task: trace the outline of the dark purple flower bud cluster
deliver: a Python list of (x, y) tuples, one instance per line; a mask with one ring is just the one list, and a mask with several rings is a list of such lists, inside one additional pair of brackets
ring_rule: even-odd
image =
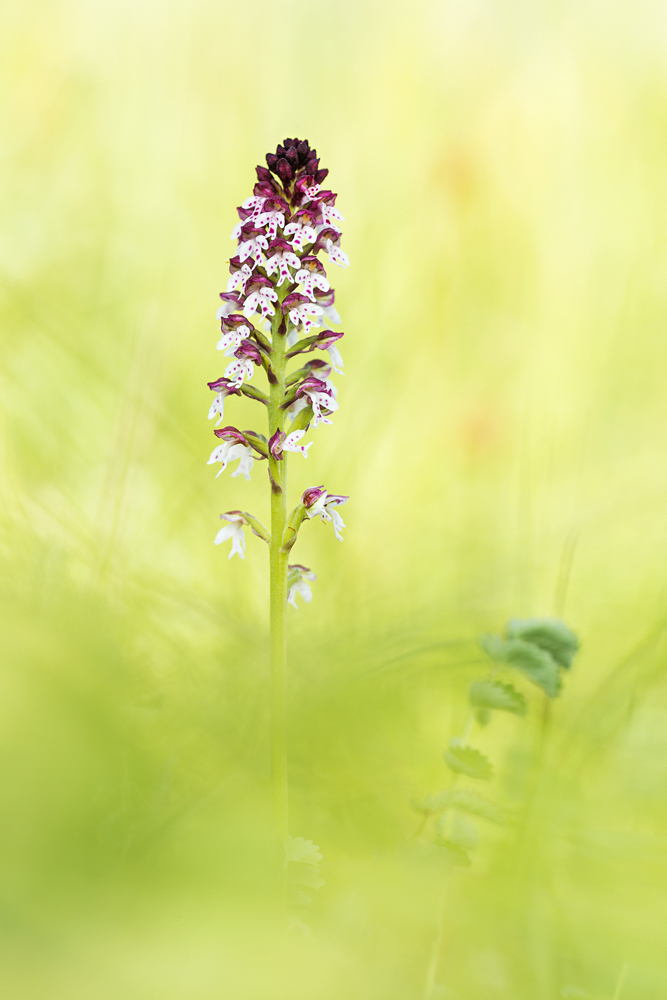
[(276, 175), (286, 189), (300, 174), (314, 177), (316, 183), (321, 184), (327, 176), (329, 171), (325, 169), (320, 170), (316, 150), (311, 149), (307, 140), (301, 140), (296, 139), (285, 139), (283, 144), (278, 145), (275, 154), (270, 153), (266, 155), (267, 171), (262, 167), (257, 167), (257, 173), (260, 180), (270, 172)]

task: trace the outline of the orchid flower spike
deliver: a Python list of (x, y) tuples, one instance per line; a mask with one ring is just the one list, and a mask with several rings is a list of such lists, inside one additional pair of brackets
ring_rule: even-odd
[[(327, 270), (331, 262), (346, 268), (350, 260), (341, 248), (343, 215), (336, 205), (337, 194), (323, 186), (328, 175), (308, 141), (289, 138), (266, 156), (266, 165), (257, 165), (254, 188), (237, 209), (239, 220), (230, 235), (236, 247), (229, 262), (229, 279), (217, 310), (220, 332), (216, 347), (227, 360), (223, 375), (207, 385), (216, 394), (208, 412), (219, 440), (207, 463), (220, 466), (216, 478), (233, 462), (237, 463), (231, 477), (249, 479), (255, 461), (267, 460), (272, 505), (285, 489), (287, 460), (290, 452), (307, 458), (312, 442), (302, 440), (321, 424), (331, 424), (339, 407), (338, 392), (330, 378), (333, 372), (343, 375), (340, 320)], [(278, 525), (279, 543), (270, 550), (281, 552), (281, 573), (289, 574), (288, 598), (296, 607), (295, 594), (310, 600), (311, 571), (297, 563), (287, 569), (286, 557), (304, 520), (317, 517), (332, 523), (336, 537), (341, 540), (344, 523), (338, 509), (348, 498), (317, 487), (307, 490), (288, 520), (282, 513), (282, 526), (272, 513), (272, 525)], [(269, 422), (267, 435), (223, 425), (227, 398), (243, 395), (267, 407)], [(243, 528), (255, 520), (248, 513), (232, 511), (222, 516), (227, 522), (217, 535), (216, 544), (232, 538), (232, 554), (244, 555)], [(250, 383), (257, 369), (263, 369), (269, 384), (265, 390)], [(298, 356), (318, 352), (317, 359), (305, 360)], [(287, 366), (295, 358), (295, 366), (291, 374)]]
[[(345, 526), (338, 509), (349, 497), (330, 493), (323, 487), (310, 487), (287, 516), (287, 466), (290, 453), (299, 453), (306, 459), (312, 442), (302, 443), (306, 434), (321, 424), (330, 424), (339, 407), (338, 393), (329, 376), (344, 373), (340, 345), (343, 334), (327, 269), (329, 262), (347, 268), (350, 259), (341, 247), (343, 215), (336, 205), (337, 194), (323, 186), (328, 173), (307, 140), (288, 138), (266, 157), (266, 165), (256, 166), (256, 182), (237, 210), (239, 219), (230, 236), (236, 247), (229, 261), (230, 274), (217, 311), (220, 332), (216, 347), (228, 361), (222, 376), (207, 384), (216, 395), (207, 415), (215, 422), (214, 433), (219, 440), (207, 463), (220, 465), (218, 477), (231, 461), (239, 462), (231, 477), (249, 478), (254, 461), (266, 461), (271, 511), (271, 533), (250, 513), (233, 509), (221, 515), (223, 522), (214, 544), (231, 541), (230, 557), (244, 558), (246, 527), (269, 545), (271, 692), (272, 720), (271, 753), (275, 832), (284, 839), (288, 830), (288, 798), (284, 708), (285, 645), (287, 602), (297, 609), (297, 594), (308, 604), (315, 575), (308, 567), (287, 561), (304, 521), (317, 517), (332, 524), (336, 538), (342, 541), (341, 529)], [(265, 433), (223, 425), (226, 398), (241, 395), (262, 404), (269, 419)], [(329, 356), (306, 360), (298, 356), (316, 351)], [(266, 385), (260, 389), (253, 377), (265, 373)], [(301, 838), (287, 838), (290, 843), (312, 843)]]

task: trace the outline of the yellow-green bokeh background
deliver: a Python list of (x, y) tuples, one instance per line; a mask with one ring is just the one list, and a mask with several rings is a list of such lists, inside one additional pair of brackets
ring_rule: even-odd
[[(512, 817), (506, 831), (485, 830), (471, 870), (457, 874), (450, 889), (437, 996), (451, 1000), (552, 1000), (568, 985), (611, 999), (622, 963), (629, 966), (622, 1000), (660, 1000), (667, 990), (664, 931), (667, 914), (666, 556), (667, 552), (667, 16), (659, 1), (395, 0), (243, 0), (9, 0), (0, 13), (0, 311), (2, 330), (2, 522), (0, 722), (0, 961), (4, 995), (18, 1000), (418, 1000), (424, 979), (441, 876), (428, 850), (406, 846), (417, 822), (409, 801), (447, 783), (441, 750), (464, 721), (466, 684), (484, 668), (474, 637), (514, 616), (562, 613), (582, 638), (582, 651), (554, 711), (540, 770), (536, 764), (542, 705), (535, 693), (528, 720), (499, 719), (476, 739), (497, 767), (490, 791)], [(321, 845), (325, 885), (308, 917), (311, 934), (282, 934), (272, 905), (268, 758), (266, 550), (252, 538), (243, 564), (212, 545), (220, 511), (240, 507), (266, 517), (267, 489), (261, 465), (249, 485), (205, 466), (212, 442), (207, 381), (222, 374), (214, 319), (237, 206), (250, 192), (254, 164), (288, 134), (316, 144), (346, 219), (344, 243), (354, 266), (334, 273), (347, 364), (334, 426), (317, 429), (308, 461), (291, 460), (293, 495), (316, 483), (349, 495), (344, 546), (320, 522), (305, 526), (297, 556), (319, 574), (312, 605), (290, 615), (290, 756), (293, 831)], [(251, 403), (230, 400), (227, 415), (242, 428), (256, 418)]]

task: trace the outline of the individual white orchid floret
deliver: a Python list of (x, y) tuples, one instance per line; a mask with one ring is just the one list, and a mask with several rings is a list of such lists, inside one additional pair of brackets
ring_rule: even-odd
[(324, 381), (312, 376), (303, 380), (296, 392), (297, 400), (306, 396), (313, 410), (313, 427), (317, 427), (321, 423), (331, 425), (334, 421), (323, 415), (322, 408), (333, 412), (337, 410), (339, 405), (336, 400), (337, 389), (329, 379)]
[(243, 227), (250, 222), (254, 222), (261, 211), (267, 199), (263, 197), (255, 196), (249, 196), (242, 204), (242, 208), (246, 210), (251, 210), (251, 214), (237, 223), (234, 227), (230, 237), (233, 241), (241, 236)]
[(294, 281), (300, 284), (302, 293), (315, 302), (314, 288), (316, 287), (325, 292), (330, 289), (330, 284), (326, 277), (316, 271), (312, 271), (304, 268), (298, 271), (294, 277)]
[(241, 358), (233, 361), (228, 365), (224, 373), (224, 377), (232, 382), (235, 388), (239, 388), (243, 384), (245, 379), (250, 380), (254, 371), (254, 366), (251, 358)]
[(277, 284), (279, 288), (286, 281), (291, 282), (293, 280), (290, 268), (299, 270), (301, 263), (300, 259), (290, 250), (284, 250), (276, 253), (267, 259), (264, 266), (268, 276), (277, 270), (279, 274), (280, 279)]
[(249, 319), (258, 310), (264, 319), (275, 314), (275, 309), (272, 303), (278, 300), (278, 294), (272, 287), (261, 287), (256, 291), (251, 293), (247, 298), (244, 305), (243, 312), (244, 316)]
[(341, 232), (340, 227), (335, 224), (339, 221), (344, 221), (344, 217), (336, 207), (322, 202), (320, 206), (324, 225), (334, 229), (339, 232)]
[(306, 337), (309, 331), (313, 326), (317, 325), (317, 321), (323, 312), (323, 308), (315, 304), (307, 303), (301, 303), (289, 310), (289, 318), (294, 327), (301, 326)]
[(297, 222), (293, 222), (284, 227), (284, 236), (293, 236), (292, 243), (294, 249), (298, 254), (302, 251), (305, 245), (313, 243), (316, 239), (317, 233), (313, 227), (303, 223)]
[(332, 367), (337, 374), (344, 374), (344, 362), (340, 352), (336, 344), (331, 344), (326, 349), (330, 359)]
[(248, 281), (252, 274), (252, 270), (249, 265), (244, 263), (242, 267), (232, 273), (228, 281), (226, 289), (227, 293), (238, 291), (245, 293), (245, 289)]
[(216, 319), (219, 321), (229, 316), (236, 311), (240, 304), (236, 301), (230, 301), (226, 300), (221, 304), (216, 313)]
[(232, 546), (228, 558), (229, 560), (237, 553), (241, 559), (244, 559), (246, 544), (244, 532), (244, 528), (246, 521), (240, 511), (232, 511), (219, 516), (229, 522), (227, 525), (223, 526), (217, 534), (214, 540), (214, 544), (218, 545), (231, 538), (232, 542)]
[(216, 395), (207, 415), (209, 420), (213, 419), (217, 416), (216, 424), (214, 426), (218, 425), (224, 417), (224, 401), (226, 397), (226, 393), (221, 392)]
[(340, 531), (345, 525), (341, 516), (335, 508), (345, 503), (350, 497), (339, 495), (331, 494), (322, 487), (306, 489), (302, 497), (302, 503), (306, 510), (306, 514), (310, 519), (319, 516), (322, 521), (332, 521), (337, 540), (344, 541)]
[(254, 221), (261, 212), (264, 205), (268, 198), (253, 195), (246, 198), (241, 207), (246, 210), (252, 210), (252, 213), (249, 219)]
[(232, 356), (239, 346), (242, 340), (250, 336), (250, 328), (242, 324), (238, 329), (223, 333), (216, 346), (217, 350), (225, 352), (225, 356)]
[(319, 327), (330, 327), (340, 325), (342, 321), (340, 316), (334, 305), (327, 306), (322, 306), (322, 315), (316, 325)]
[(288, 593), (287, 602), (298, 610), (298, 606), (296, 602), (296, 593), (300, 594), (304, 601), (308, 603), (312, 600), (312, 593), (309, 583), (316, 579), (316, 575), (308, 568), (299, 564), (295, 564), (288, 567)]
[(232, 479), (242, 475), (249, 481), (254, 459), (253, 450), (250, 446), (230, 441), (225, 441), (217, 446), (212, 452), (207, 464), (221, 463), (222, 467), (215, 476), (218, 478), (230, 462), (239, 459), (239, 463), (236, 469), (232, 474)]
[(262, 235), (256, 235), (239, 244), (238, 249), (238, 256), (241, 261), (244, 261), (251, 256), (255, 265), (262, 265), (265, 259), (263, 251), (268, 248), (268, 241), (266, 237)]
[(333, 243), (332, 239), (327, 239), (326, 244), (326, 251), (331, 261), (342, 267), (347, 267), (351, 264), (348, 256), (340, 247)]
[(277, 234), (278, 227), (284, 227), (285, 223), (285, 217), (283, 213), (279, 211), (271, 211), (258, 214), (254, 221), (257, 227), (267, 226), (267, 233), (270, 239), (274, 239)]
[(305, 434), (306, 430), (298, 430), (287, 434), (282, 445), (282, 450), (297, 453), (301, 453), (305, 458), (309, 457), (307, 453), (313, 442), (310, 442), (306, 445), (297, 444)]

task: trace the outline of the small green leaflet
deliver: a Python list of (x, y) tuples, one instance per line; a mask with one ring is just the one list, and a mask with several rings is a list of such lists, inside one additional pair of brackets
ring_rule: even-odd
[(509, 639), (522, 639), (535, 645), (549, 653), (558, 664), (565, 668), (569, 668), (579, 647), (579, 641), (574, 632), (558, 619), (544, 618), (531, 618), (527, 619), (513, 619), (508, 622), (507, 633)]
[(473, 707), (480, 709), (492, 709), (506, 711), (521, 716), (526, 715), (527, 707), (525, 697), (511, 685), (500, 681), (491, 679), (472, 683), (470, 690), (470, 702)]
[(325, 884), (324, 880), (319, 877), (319, 868), (311, 865), (306, 865), (299, 863), (298, 867), (289, 869), (289, 883), (304, 886), (315, 889), (318, 889)]
[(323, 856), (319, 852), (319, 848), (314, 844), (312, 840), (306, 840), (301, 837), (288, 837), (285, 844), (286, 856), (287, 861), (303, 862), (307, 864), (316, 865), (321, 861)]
[(522, 672), (534, 683), (541, 688), (551, 697), (556, 697), (560, 690), (561, 680), (558, 665), (547, 651), (532, 643), (519, 638), (504, 640), (496, 635), (486, 635), (481, 640), (481, 644), (485, 651), (495, 660), (503, 661)]
[(436, 795), (428, 797), (422, 805), (417, 807), (420, 812), (436, 813), (451, 808), (485, 819), (490, 822), (500, 825), (504, 822), (504, 815), (501, 809), (472, 789), (460, 788), (445, 789)]
[(490, 761), (479, 751), (472, 747), (461, 744), (455, 739), (450, 742), (449, 748), (444, 754), (444, 758), (450, 769), (456, 773), (480, 780), (488, 780), (492, 777), (493, 771)]
[(491, 720), (492, 714), (490, 710), (486, 708), (480, 708), (475, 711), (475, 721), (482, 727), (487, 726)]
[[(323, 859), (319, 849), (311, 840), (307, 840), (301, 837), (287, 837), (284, 843), (288, 885), (305, 887), (311, 889), (318, 890), (326, 883), (319, 876), (318, 862)], [(290, 888), (290, 897), (294, 905), (307, 906), (311, 904), (310, 896), (300, 889)]]

